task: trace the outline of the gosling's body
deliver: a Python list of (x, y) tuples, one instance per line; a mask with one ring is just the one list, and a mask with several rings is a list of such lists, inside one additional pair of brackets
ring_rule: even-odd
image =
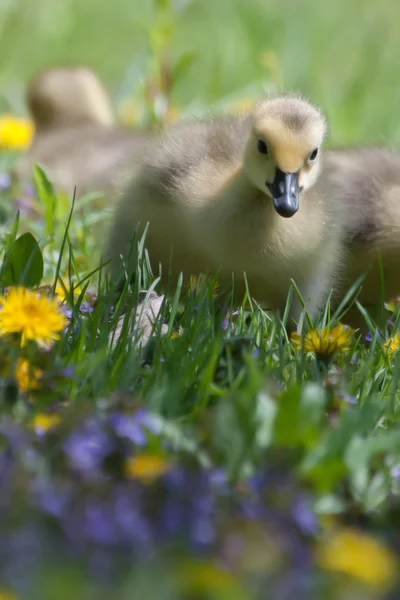
[[(366, 274), (359, 291), (358, 300), (373, 318), (379, 320), (381, 315), (382, 295), (384, 300), (392, 299), (400, 294), (400, 153), (384, 148), (359, 148), (324, 151), (322, 170), (319, 180), (331, 202), (337, 205), (344, 216), (346, 259), (341, 275), (336, 284), (337, 296), (342, 297), (361, 275)], [(345, 319), (354, 326), (364, 326), (363, 319), (358, 311), (354, 310)], [(383, 266), (383, 283), (381, 268)]]
[(35, 136), (30, 151), (22, 157), (16, 169), (16, 174), (20, 180), (29, 180), (32, 176), (34, 164), (39, 163), (44, 167), (57, 190), (72, 193), (76, 185), (78, 196), (91, 191), (105, 191), (120, 183), (120, 177), (126, 163), (141, 146), (145, 134), (117, 126), (108, 94), (94, 73), (86, 67), (59, 67), (45, 72), (34, 78), (28, 87), (27, 94), (27, 103), (35, 125)]
[[(244, 271), (247, 277), (251, 295), (265, 308), (278, 311), (283, 314), (291, 281), (294, 279), (308, 305), (308, 309), (313, 316), (324, 302), (341, 269), (344, 260), (342, 216), (335, 203), (330, 202), (318, 183), (319, 156), (313, 165), (307, 159), (322, 143), (325, 133), (325, 122), (320, 112), (304, 100), (291, 96), (262, 101), (253, 112), (245, 116), (182, 124), (174, 127), (149, 143), (144, 158), (134, 166), (131, 182), (120, 199), (106, 254), (111, 257), (114, 271), (120, 268), (120, 257), (139, 222), (139, 233), (149, 221), (146, 243), (156, 273), (160, 262), (165, 277), (170, 269), (175, 278), (182, 271), (186, 279), (192, 274), (220, 271), (220, 280), (229, 290), (235, 273), (235, 289), (239, 297), (245, 292)], [(300, 209), (288, 219), (281, 216), (275, 206), (277, 173), (287, 177), (295, 174), (304, 190), (300, 193)], [(259, 139), (269, 150), (268, 156), (257, 156)], [(297, 319), (301, 308), (300, 302), (293, 301), (292, 315)]]

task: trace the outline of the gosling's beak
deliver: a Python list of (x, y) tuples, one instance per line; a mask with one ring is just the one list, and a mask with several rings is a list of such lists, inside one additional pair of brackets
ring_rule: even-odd
[(298, 173), (286, 173), (277, 168), (274, 181), (268, 185), (274, 201), (274, 208), (280, 216), (287, 218), (291, 217), (299, 210), (299, 197), (300, 191), (298, 179)]

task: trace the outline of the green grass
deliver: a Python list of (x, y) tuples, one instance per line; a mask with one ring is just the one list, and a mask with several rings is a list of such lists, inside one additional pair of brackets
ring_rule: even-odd
[[(89, 198), (86, 202), (57, 197), (43, 174), (37, 169), (35, 198), (39, 207), (35, 214), (22, 205), (19, 221), (15, 219), (18, 185), (0, 192), (3, 216), (1, 234), (11, 268), (2, 269), (1, 286), (29, 281), (32, 288), (48, 284), (50, 296), (58, 283), (67, 289), (68, 328), (50, 351), (41, 351), (34, 342), (20, 350), (17, 340), (0, 336), (0, 484), (0, 592), (11, 591), (20, 599), (85, 597), (171, 599), (250, 600), (258, 598), (390, 598), (381, 581), (398, 582), (392, 577), (391, 560), (398, 566), (400, 546), (396, 527), (399, 521), (400, 415), (400, 352), (390, 355), (384, 345), (389, 335), (371, 323), (369, 340), (355, 332), (349, 349), (334, 354), (329, 362), (299, 351), (288, 341), (284, 326), (248, 299), (227, 316), (213, 293), (213, 282), (204, 282), (194, 294), (179, 286), (159, 305), (148, 343), (142, 344), (133, 314), (144, 314), (152, 300), (142, 303), (141, 291), (160, 291), (142, 245), (133, 244), (130, 268), (140, 275), (118, 300), (113, 286), (101, 268), (95, 229), (101, 217)], [(113, 90), (116, 103), (127, 95), (144, 99), (139, 79), (157, 78), (160, 58), (169, 46), (173, 85), (168, 91), (172, 104), (183, 112), (203, 112), (234, 97), (252, 98), (267, 88), (298, 88), (324, 107), (331, 124), (331, 143), (398, 143), (398, 22), (400, 7), (394, 1), (317, 4), (313, 2), (193, 1), (179, 11), (170, 2), (50, 2), (18, 0), (0, 14), (0, 83), (4, 109), (22, 112), (22, 88), (31, 73), (52, 63), (80, 60), (96, 68)], [(140, 475), (127, 477), (126, 464), (141, 455), (161, 457), (169, 471), (148, 484)], [(379, 547), (371, 550), (369, 537), (335, 547), (331, 527), (354, 528), (392, 548), (392, 559)], [(14, 374), (20, 356), (28, 358), (38, 387), (24, 393)], [(337, 566), (342, 557), (348, 576), (320, 567), (319, 542)], [(43, 434), (34, 418), (47, 413), (61, 415), (61, 423)], [(2, 152), (0, 171), (8, 171), (15, 157)], [(262, 52), (270, 52), (268, 69), (261, 61)], [(111, 341), (120, 318), (120, 340)], [(393, 306), (392, 323), (397, 323), (398, 309)], [(27, 231), (33, 235), (17, 241)]]

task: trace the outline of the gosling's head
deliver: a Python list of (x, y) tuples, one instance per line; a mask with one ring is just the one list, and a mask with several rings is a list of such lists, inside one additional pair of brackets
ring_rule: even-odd
[(244, 157), (244, 168), (251, 182), (272, 199), (277, 213), (283, 217), (292, 217), (298, 210), (301, 191), (310, 188), (316, 181), (320, 167), (320, 152), (327, 130), (327, 123), (321, 112), (307, 101), (295, 96), (284, 96), (263, 100), (257, 103), (251, 114), (252, 126)]
[(36, 130), (46, 130), (76, 124), (94, 123), (103, 126), (111, 126), (114, 122), (113, 110), (108, 94), (95, 74), (88, 67), (57, 67), (46, 71), (33, 78), (28, 87), (27, 94), (27, 103), (35, 123)]

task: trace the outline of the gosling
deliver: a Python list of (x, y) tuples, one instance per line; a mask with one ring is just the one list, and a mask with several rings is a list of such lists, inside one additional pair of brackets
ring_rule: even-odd
[(120, 182), (125, 164), (140, 148), (145, 134), (116, 126), (110, 99), (102, 84), (91, 70), (83, 67), (59, 67), (48, 70), (33, 78), (28, 87), (26, 98), (28, 107), (34, 122), (35, 132), (33, 143), (29, 152), (23, 156), (15, 170), (15, 174), (20, 181), (28, 181), (32, 178), (34, 164), (38, 163), (45, 168), (57, 191), (73, 193), (75, 186), (79, 196), (95, 191), (107, 192), (114, 189)]
[[(242, 297), (246, 290), (246, 275), (250, 294), (266, 309), (284, 313), (292, 278), (296, 283), (310, 315), (314, 317), (322, 306), (340, 274), (345, 257), (343, 241), (345, 219), (339, 206), (332, 202), (318, 183), (322, 159), (322, 146), (327, 132), (327, 122), (321, 111), (297, 94), (261, 99), (251, 112), (241, 116), (215, 118), (211, 121), (182, 123), (174, 126), (149, 142), (141, 160), (136, 160), (130, 182), (121, 196), (109, 237), (106, 253), (113, 275), (121, 271), (121, 259), (135, 230), (140, 234), (149, 222), (146, 243), (155, 273), (160, 263), (163, 279), (171, 275), (175, 280), (181, 271), (187, 281), (190, 275), (219, 272), (221, 287), (230, 291), (233, 273), (236, 298)], [(290, 313), (292, 326), (298, 319), (303, 307), (295, 293)]]

